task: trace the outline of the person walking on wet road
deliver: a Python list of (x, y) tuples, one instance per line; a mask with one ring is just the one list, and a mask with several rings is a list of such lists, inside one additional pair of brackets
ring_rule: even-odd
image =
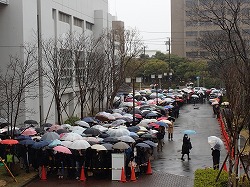
[(219, 169), (220, 155), (220, 150), (212, 148), (211, 147), (212, 152), (213, 162), (213, 166), (214, 170)]
[(156, 135), (158, 143), (157, 148), (158, 153), (160, 150), (162, 152), (163, 143), (165, 134), (165, 127), (164, 126), (160, 126), (158, 131)]
[(187, 134), (184, 134), (183, 138), (182, 151), (182, 155), (181, 160), (184, 161), (185, 159), (184, 160), (184, 155), (187, 154), (188, 158), (188, 160), (192, 160), (191, 159), (189, 155), (191, 148), (192, 150), (192, 145), (190, 139)]

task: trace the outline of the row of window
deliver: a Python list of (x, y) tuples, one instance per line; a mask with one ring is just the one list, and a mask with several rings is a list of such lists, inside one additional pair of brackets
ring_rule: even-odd
[[(70, 24), (71, 17), (72, 16), (63, 12), (59, 12), (59, 18), (58, 16), (59, 21)], [(84, 20), (81, 19), (76, 17), (73, 17), (73, 24), (78, 27), (84, 28)], [(87, 21), (86, 22), (86, 28), (87, 30), (91, 30), (92, 32), (93, 28), (93, 24)], [(52, 18), (55, 19), (55, 14), (56, 12), (54, 8), (52, 11)]]
[(205, 51), (199, 51), (201, 52), (195, 51), (191, 51), (193, 52), (186, 52), (186, 57), (189, 58), (201, 58), (201, 57), (205, 58), (209, 56), (210, 55), (209, 52)]

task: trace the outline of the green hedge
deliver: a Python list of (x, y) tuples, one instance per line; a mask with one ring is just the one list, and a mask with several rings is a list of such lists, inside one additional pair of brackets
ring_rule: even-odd
[(219, 170), (215, 170), (211, 168), (208, 168), (204, 169), (197, 169), (195, 172), (195, 174), (194, 187), (227, 187), (228, 175), (228, 173), (224, 171), (221, 172), (219, 179), (216, 183), (215, 181), (217, 176), (219, 172)]
[[(228, 173), (223, 170), (220, 175), (219, 179), (216, 183), (215, 181), (217, 176), (219, 172), (219, 170), (215, 170), (211, 168), (208, 168), (204, 169), (197, 169), (195, 172), (195, 174), (194, 187), (227, 187), (228, 179)], [(244, 180), (242, 176), (241, 178), (238, 185), (240, 187), (249, 187), (250, 185), (250, 181), (248, 181), (246, 176), (245, 175)], [(235, 177), (234, 178), (235, 180)]]
[(64, 123), (65, 124), (71, 124), (69, 125), (75, 126), (75, 122), (79, 120), (80, 120), (80, 118), (76, 116), (71, 116), (71, 117), (67, 119)]

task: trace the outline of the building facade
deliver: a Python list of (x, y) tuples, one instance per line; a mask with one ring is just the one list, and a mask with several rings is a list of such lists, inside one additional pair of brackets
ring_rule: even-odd
[(181, 57), (185, 57), (191, 59), (199, 59), (207, 55), (207, 52), (201, 48), (199, 43), (197, 39), (207, 32), (221, 30), (211, 22), (203, 21), (205, 22), (199, 22), (191, 20), (190, 17), (192, 14), (192, 9), (194, 5), (198, 5), (203, 2), (199, 0), (172, 0), (171, 3), (171, 53), (177, 55)]
[[(24, 58), (23, 47), (26, 42), (32, 43), (37, 36), (43, 39), (52, 38), (56, 39), (62, 36), (66, 33), (71, 32), (88, 35), (91, 35), (97, 37), (102, 34), (103, 30), (112, 28), (112, 22), (114, 18), (108, 12), (108, 0), (28, 0), (0, 0), (0, 7), (0, 68), (4, 71), (9, 62), (9, 56), (16, 54), (22, 58)], [(29, 108), (32, 113), (26, 112), (19, 119), (20, 123), (28, 119), (34, 119), (40, 122), (41, 124), (45, 122), (55, 123), (57, 118), (56, 113), (56, 107), (54, 102), (51, 102), (53, 98), (52, 94), (45, 93), (46, 88), (45, 83), (41, 81), (36, 91), (39, 93), (39, 97), (34, 99), (27, 99), (23, 104), (25, 108)], [(70, 114), (75, 110), (74, 107), (76, 101), (72, 98), (72, 102), (66, 109), (67, 113)], [(62, 96), (67, 100), (74, 96), (70, 93)], [(75, 114), (78, 114), (77, 109)]]

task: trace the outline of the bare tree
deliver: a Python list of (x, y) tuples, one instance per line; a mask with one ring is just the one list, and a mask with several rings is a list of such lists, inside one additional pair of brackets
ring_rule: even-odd
[(26, 43), (21, 49), (21, 55), (10, 55), (10, 62), (7, 67), (6, 72), (2, 72), (0, 75), (0, 92), (1, 96), (0, 100), (1, 110), (1, 114), (7, 119), (10, 124), (10, 134), (12, 138), (14, 135), (14, 130), (17, 124), (18, 120), (24, 115), (28, 116), (28, 113), (34, 113), (34, 111), (26, 107), (25, 102), (29, 99), (35, 99), (38, 95), (36, 91), (38, 78), (37, 55), (37, 47), (31, 44)]
[[(114, 99), (121, 85), (124, 83), (126, 75), (125, 71), (132, 59), (137, 58), (141, 55), (143, 48), (143, 43), (137, 30), (126, 30), (122, 27), (118, 27), (106, 33), (106, 37), (104, 39), (104, 44), (103, 44), (106, 55), (106, 59), (110, 62), (109, 67), (110, 67), (108, 83), (109, 83), (109, 88), (107, 89), (108, 103), (107, 108), (112, 107)], [(131, 78), (135, 76), (135, 73), (142, 64), (137, 64), (132, 68), (130, 69), (130, 73), (129, 75)]]
[[(250, 68), (249, 57), (249, 36), (250, 32), (248, 32), (249, 24), (249, 10), (250, 6), (249, 2), (242, 0), (222, 0), (224, 1), (212, 0), (209, 1), (202, 0), (198, 1), (194, 1), (192, 8), (188, 9), (193, 13), (190, 13), (190, 19), (199, 26), (203, 25), (207, 25), (207, 32), (200, 37), (199, 41), (202, 47), (209, 52), (209, 58), (217, 71), (218, 74), (225, 83), (227, 94), (230, 104), (230, 110), (229, 115), (225, 116), (230, 137), (229, 164), (229, 181), (228, 186), (238, 186), (238, 180), (234, 180), (238, 177), (238, 166), (241, 153), (239, 152), (238, 143), (239, 135), (243, 127), (249, 126), (250, 122), (250, 107), (249, 109), (250, 100), (249, 96), (250, 92), (249, 83), (250, 85), (250, 76), (249, 72)], [(232, 151), (236, 154), (232, 156)], [(212, 26), (212, 30), (208, 28)]]

